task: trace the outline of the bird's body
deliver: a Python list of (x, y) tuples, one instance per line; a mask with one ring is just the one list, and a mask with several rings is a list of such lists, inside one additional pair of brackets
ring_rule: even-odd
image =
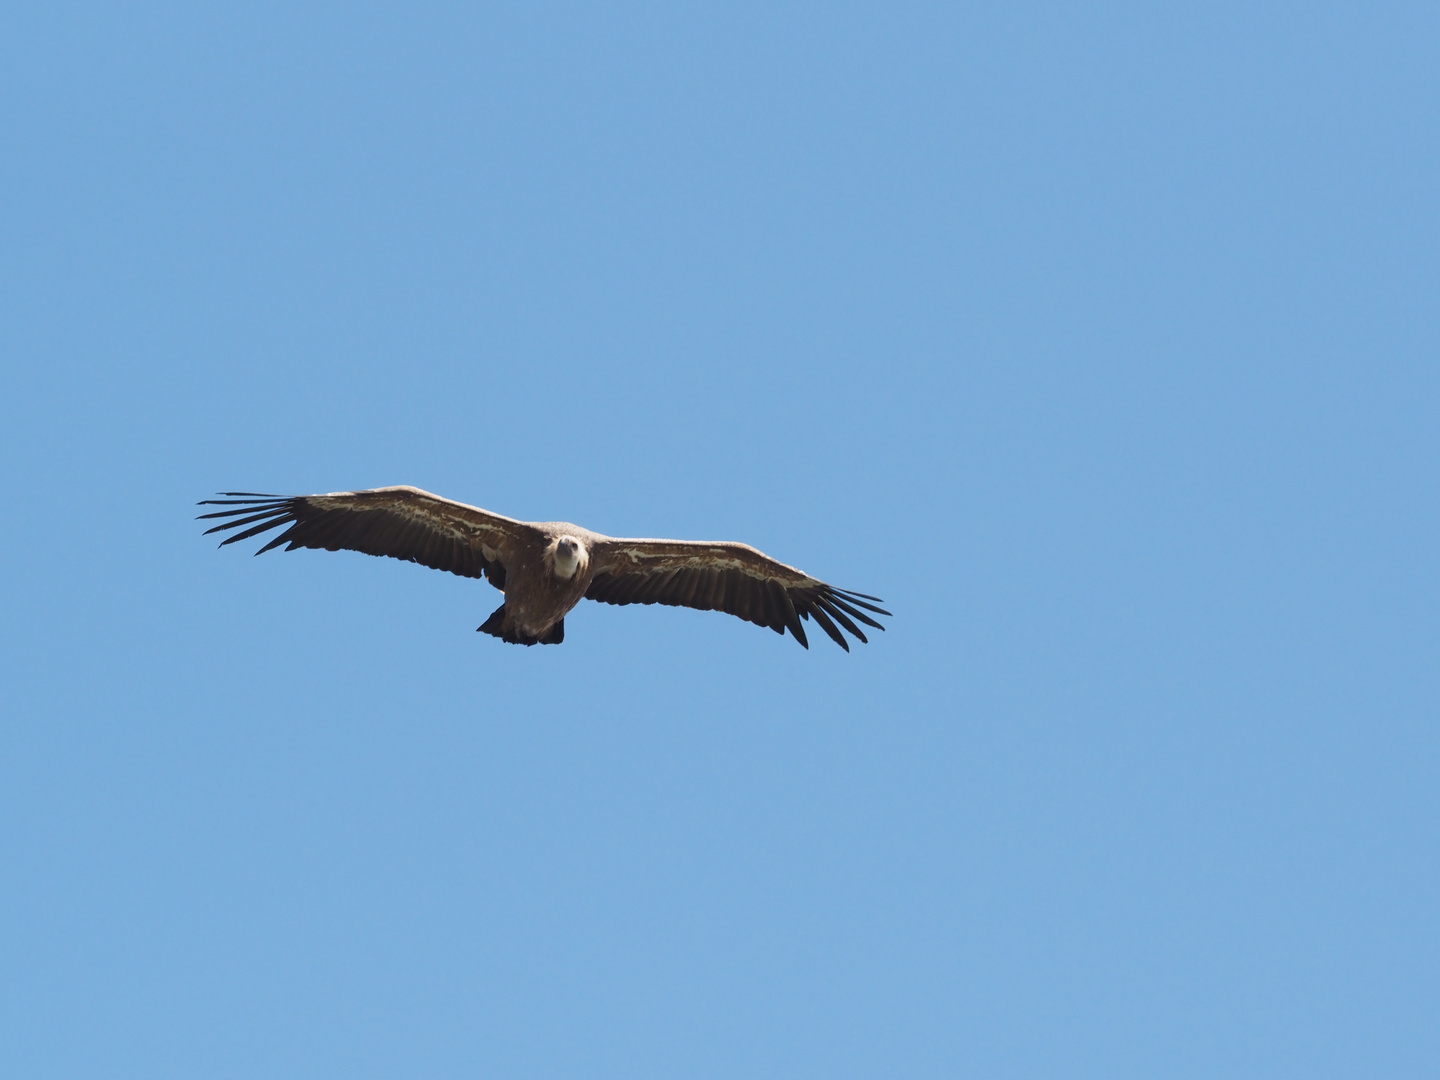
[(548, 640), (557, 625), (563, 625), (563, 618), (584, 596), (593, 576), (588, 555), (598, 542), (609, 539), (569, 523), (548, 522), (530, 524), (540, 537), (539, 543), (513, 545), (506, 555), (505, 570), (506, 585), (500, 636), (506, 641), (518, 640), (527, 643), (559, 643)]
[(484, 577), (505, 594), (505, 601), (478, 630), (519, 644), (556, 644), (564, 639), (564, 617), (583, 597), (614, 604), (655, 603), (723, 611), (782, 633), (788, 629), (802, 645), (809, 646), (800, 620), (813, 618), (830, 637), (849, 651), (836, 623), (863, 642), (865, 637), (853, 620), (883, 629), (866, 611), (887, 616), (874, 597), (840, 590), (740, 543), (612, 538), (566, 522), (523, 522), (436, 496), (410, 486), (288, 498), (239, 492), (201, 503), (228, 507), (200, 517), (227, 519), (207, 531), (240, 530), (221, 546), (285, 525), (290, 527), (259, 549), (258, 554), (277, 546), (354, 550), (407, 560), (468, 577)]

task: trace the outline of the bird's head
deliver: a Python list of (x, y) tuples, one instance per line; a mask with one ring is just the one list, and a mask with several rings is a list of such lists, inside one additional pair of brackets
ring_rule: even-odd
[(556, 576), (564, 580), (570, 580), (588, 561), (588, 552), (584, 544), (578, 537), (563, 535), (552, 542), (550, 551), (553, 570)]

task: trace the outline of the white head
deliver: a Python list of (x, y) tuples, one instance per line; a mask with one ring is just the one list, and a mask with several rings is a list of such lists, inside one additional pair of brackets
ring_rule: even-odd
[(588, 560), (588, 553), (582, 541), (574, 536), (565, 535), (552, 542), (551, 551), (554, 572), (557, 577), (568, 581)]

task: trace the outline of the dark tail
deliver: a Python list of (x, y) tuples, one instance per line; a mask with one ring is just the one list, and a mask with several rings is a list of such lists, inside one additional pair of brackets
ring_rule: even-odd
[(542, 635), (538, 637), (527, 637), (519, 635), (512, 626), (508, 631), (505, 626), (505, 605), (502, 603), (477, 630), (501, 639), (506, 642), (526, 645), (543, 644), (558, 644), (564, 641), (564, 619), (560, 620)]

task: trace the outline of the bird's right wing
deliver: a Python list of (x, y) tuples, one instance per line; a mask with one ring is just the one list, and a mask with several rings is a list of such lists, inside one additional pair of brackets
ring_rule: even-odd
[(222, 547), (284, 525), (290, 526), (259, 549), (257, 555), (285, 543), (288, 548), (344, 549), (405, 560), (466, 577), (488, 577), (497, 588), (504, 589), (504, 564), (507, 553), (534, 533), (530, 525), (406, 486), (293, 497), (227, 491), (224, 498), (203, 501), (200, 505), (224, 506), (228, 508), (201, 515), (200, 519), (226, 519), (206, 532), (242, 530), (222, 541)]

